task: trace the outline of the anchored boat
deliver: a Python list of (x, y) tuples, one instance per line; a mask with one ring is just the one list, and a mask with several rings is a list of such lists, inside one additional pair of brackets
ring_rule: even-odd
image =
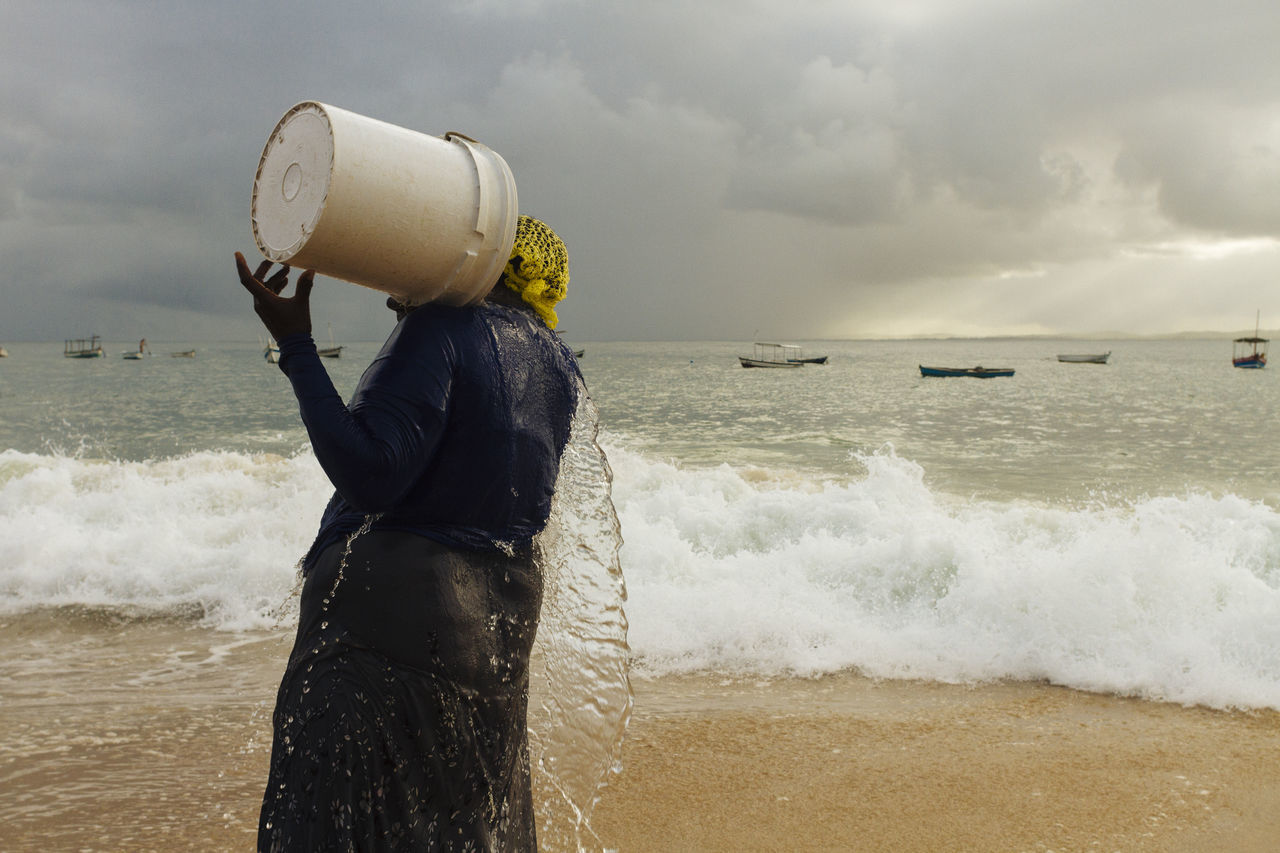
[(330, 347), (317, 348), (317, 353), (320, 357), (329, 358), (340, 358), (343, 346), (335, 345), (331, 322), (329, 327)]
[(1267, 361), (1267, 346), (1270, 340), (1259, 337), (1260, 310), (1255, 319), (1255, 335), (1251, 337), (1241, 337), (1233, 340), (1233, 366), (1240, 368), (1265, 368)]
[(795, 345), (760, 342), (754, 342), (752, 357), (738, 356), (741, 366), (745, 368), (798, 368), (802, 366), (800, 346)]
[(105, 358), (105, 352), (98, 335), (94, 335), (89, 339), (67, 339), (64, 343), (64, 357), (81, 359), (90, 358)]
[(919, 367), (922, 377), (974, 377), (978, 378), (1009, 377), (1014, 375), (1015, 371), (1011, 368), (985, 368), (981, 366), (965, 368), (928, 367), (921, 365)]

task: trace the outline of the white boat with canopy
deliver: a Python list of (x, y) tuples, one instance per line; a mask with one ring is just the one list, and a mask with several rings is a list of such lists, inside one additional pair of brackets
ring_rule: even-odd
[(797, 345), (762, 342), (754, 342), (752, 356), (737, 356), (743, 368), (797, 368), (802, 366), (804, 362), (800, 360), (802, 354), (801, 348)]

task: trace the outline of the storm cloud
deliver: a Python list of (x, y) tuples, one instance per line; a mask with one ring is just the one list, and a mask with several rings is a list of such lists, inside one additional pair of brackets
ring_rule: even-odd
[[(254, 339), (259, 327), (232, 273), (231, 252), (253, 250), (248, 213), (254, 167), (274, 122), (296, 101), (315, 99), (428, 133), (463, 132), (500, 151), (515, 172), (522, 210), (551, 222), (570, 246), (572, 282), (561, 316), (573, 339), (745, 339), (754, 334), (801, 338), (941, 334), (1166, 332), (1247, 327), (1255, 309), (1280, 318), (1280, 59), (1280, 8), (1268, 0), (1215, 4), (890, 0), (872, 2), (479, 0), (420, 4), (29, 2), (7, 3), (0, 47), (0, 339), (59, 339), (93, 332), (122, 339)], [(374, 292), (323, 277), (314, 296), (316, 322), (332, 321), (346, 340), (382, 338), (391, 319)]]

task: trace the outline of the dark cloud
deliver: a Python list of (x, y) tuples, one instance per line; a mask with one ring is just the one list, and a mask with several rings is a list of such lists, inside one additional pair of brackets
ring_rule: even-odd
[[(725, 0), (633, 4), (576, 0), (461, 0), (421, 4), (12, 2), (0, 38), (0, 258), (0, 336), (58, 338), (91, 323), (158, 324), (250, 340), (259, 330), (231, 273), (230, 252), (253, 250), (247, 215), (253, 170), (272, 125), (294, 101), (314, 98), (424, 132), (466, 131), (504, 154), (517, 175), (522, 208), (554, 222), (572, 247), (572, 281), (562, 316), (580, 339), (845, 335), (1120, 328), (1153, 331), (1235, 322), (1239, 304), (1214, 306), (1206, 294), (1230, 274), (1245, 305), (1280, 315), (1269, 285), (1280, 270), (1280, 123), (1280, 65), (1273, 50), (1280, 12), (1269, 0), (1221, 5), (920, 0), (844, 4)], [(376, 294), (322, 278), (316, 311), (348, 320), (346, 336), (376, 338), (386, 332)], [(1157, 307), (1144, 297), (1148, 281), (1166, 283)]]

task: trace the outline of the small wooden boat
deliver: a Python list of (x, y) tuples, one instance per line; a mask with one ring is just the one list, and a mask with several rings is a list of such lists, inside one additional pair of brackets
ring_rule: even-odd
[(8, 357), (8, 353), (6, 349), (2, 346), (0, 346), (0, 358)]
[(1233, 357), (1232, 362), (1234, 367), (1258, 369), (1265, 368), (1267, 361), (1267, 346), (1270, 340), (1259, 337), (1258, 323), (1260, 319), (1260, 310), (1255, 321), (1255, 335), (1250, 337), (1241, 337), (1233, 340)]
[(1097, 354), (1057, 354), (1057, 361), (1064, 363), (1083, 363), (1106, 364), (1111, 352)]
[(1239, 368), (1265, 368), (1267, 361), (1267, 354), (1266, 349), (1270, 339), (1255, 337), (1236, 338), (1233, 342), (1237, 350), (1232, 360), (1233, 366)]
[(89, 339), (67, 339), (64, 343), (64, 357), (80, 359), (93, 358), (105, 358), (105, 352), (98, 335), (94, 335)]
[(332, 325), (329, 323), (330, 346), (323, 348), (317, 348), (317, 353), (320, 357), (327, 358), (340, 358), (343, 346), (335, 345), (332, 330)]
[(170, 358), (194, 358), (196, 354), (196, 350), (192, 349), (187, 351), (173, 352), (169, 353)]
[(804, 364), (826, 364), (829, 357), (825, 355), (817, 356), (804, 356), (801, 350), (797, 347), (795, 353), (791, 354), (788, 360), (795, 361)]
[(795, 345), (759, 342), (754, 342), (752, 357), (738, 356), (741, 366), (745, 368), (800, 368), (804, 363), (796, 359), (801, 356), (800, 347)]
[(1009, 377), (1014, 375), (1015, 371), (1011, 368), (985, 368), (981, 366), (977, 366), (970, 368), (955, 368), (929, 367), (918, 365), (922, 377), (974, 377), (978, 378)]

